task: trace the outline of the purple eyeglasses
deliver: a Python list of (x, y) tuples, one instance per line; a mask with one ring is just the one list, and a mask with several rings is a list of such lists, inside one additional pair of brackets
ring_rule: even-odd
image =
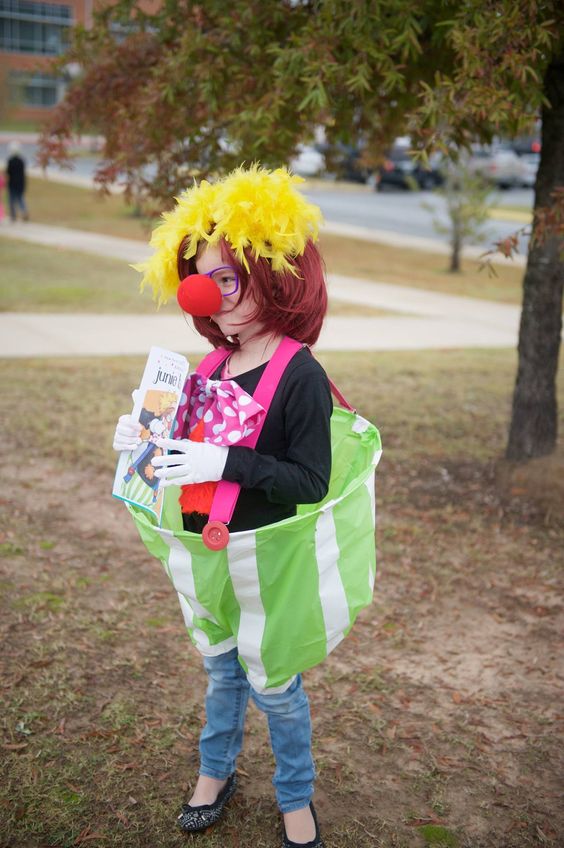
[(219, 288), (223, 297), (231, 296), (237, 292), (239, 287), (239, 280), (237, 271), (229, 266), (221, 266), (207, 273), (203, 274), (213, 280)]

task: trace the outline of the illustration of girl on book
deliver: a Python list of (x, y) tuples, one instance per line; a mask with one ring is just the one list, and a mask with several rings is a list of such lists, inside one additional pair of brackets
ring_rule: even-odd
[(139, 416), (139, 422), (142, 428), (140, 435), (141, 441), (140, 445), (132, 450), (127, 471), (123, 478), (124, 482), (128, 483), (136, 473), (153, 492), (153, 500), (156, 500), (159, 481), (152, 463), (152, 459), (163, 454), (163, 450), (156, 444), (159, 438), (168, 436), (172, 430), (176, 396), (159, 391), (148, 391), (145, 398), (144, 405)]

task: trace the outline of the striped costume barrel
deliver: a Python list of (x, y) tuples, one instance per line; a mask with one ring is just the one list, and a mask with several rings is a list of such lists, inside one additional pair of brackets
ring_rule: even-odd
[(297, 516), (253, 530), (232, 533), (227, 547), (219, 552), (206, 549), (199, 534), (183, 531), (177, 487), (167, 487), (161, 528), (155, 525), (151, 516), (140, 508), (127, 505), (147, 549), (161, 561), (178, 595), (189, 635), (202, 655), (216, 655), (236, 647), (251, 685), (259, 692), (284, 691), (294, 675), (323, 661), (349, 631), (360, 610), (371, 602), (376, 570), (374, 472), (382, 451), (378, 429), (355, 413), (336, 407), (331, 417), (332, 471), (328, 494), (320, 504), (299, 506)]

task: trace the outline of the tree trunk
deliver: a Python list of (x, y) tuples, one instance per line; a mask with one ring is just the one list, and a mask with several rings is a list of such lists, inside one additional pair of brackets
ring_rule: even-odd
[[(551, 453), (556, 445), (557, 417), (556, 381), (562, 326), (562, 298), (564, 278), (564, 266), (561, 256), (563, 246), (556, 236), (551, 236), (530, 249), (525, 277), (518, 349), (519, 359), (506, 457), (511, 460), (523, 461)], [(551, 106), (542, 108), (542, 142), (541, 159), (535, 187), (535, 209), (551, 206), (555, 201), (549, 194), (564, 183), (564, 53), (553, 59), (547, 70), (544, 81), (544, 92)]]

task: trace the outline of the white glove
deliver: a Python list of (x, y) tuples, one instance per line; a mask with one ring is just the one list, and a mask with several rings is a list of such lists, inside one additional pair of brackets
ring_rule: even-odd
[[(140, 433), (142, 428), (139, 422), (130, 414), (119, 417), (114, 436), (113, 445), (113, 449), (117, 451), (133, 450), (141, 444)], [(132, 392), (131, 396), (134, 403), (134, 405), (140, 392), (138, 389)]]
[(138, 447), (141, 443), (140, 433), (142, 428), (140, 423), (133, 418), (130, 414), (120, 416), (117, 424), (114, 436), (113, 445), (114, 450), (118, 451), (133, 450)]
[(221, 480), (223, 471), (227, 460), (229, 448), (205, 443), (194, 442), (185, 439), (179, 440), (161, 438), (156, 440), (156, 444), (163, 449), (180, 451), (182, 453), (159, 456), (152, 459), (152, 463), (158, 470), (154, 473), (160, 482), (160, 487), (165, 487), (171, 485), (183, 485), (206, 482), (215, 482)]

